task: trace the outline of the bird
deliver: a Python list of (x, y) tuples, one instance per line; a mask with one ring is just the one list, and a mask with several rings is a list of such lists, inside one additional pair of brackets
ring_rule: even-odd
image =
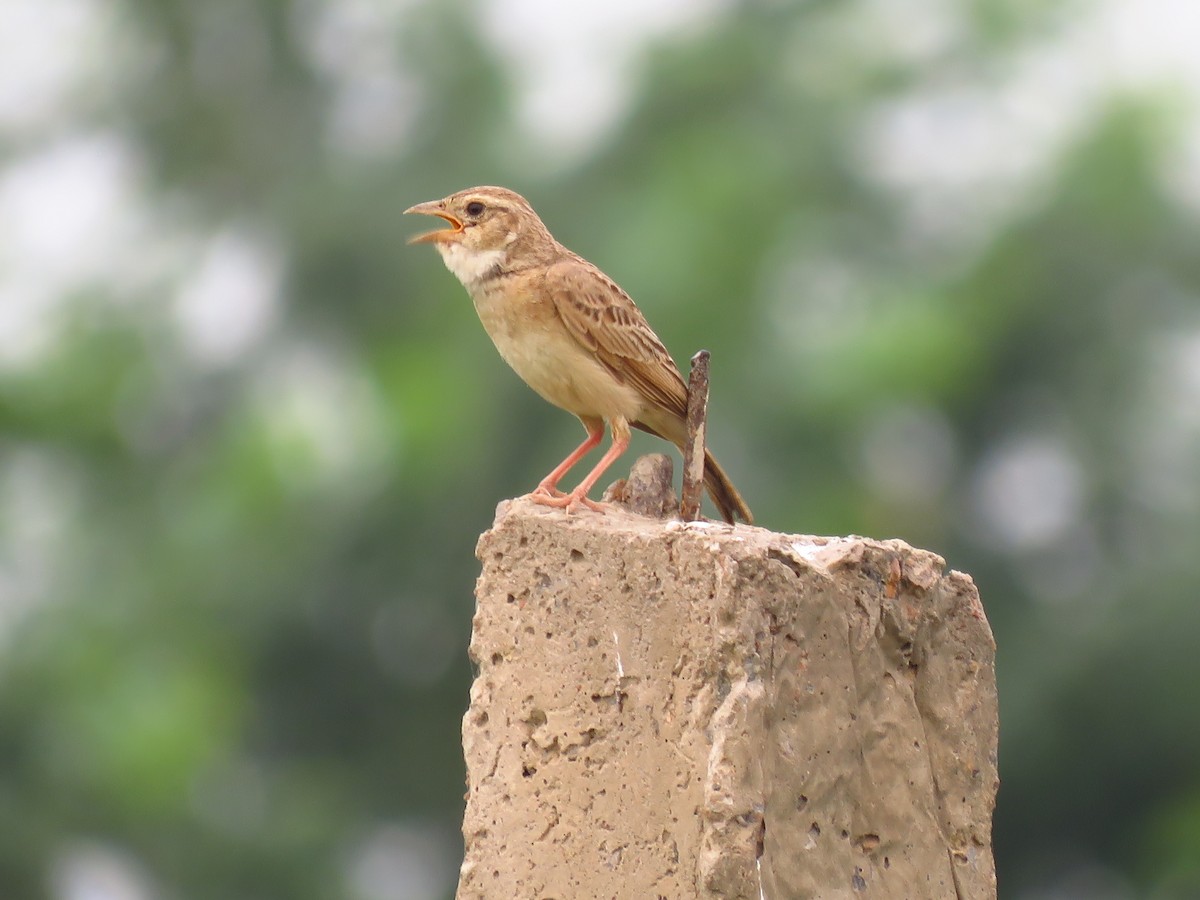
[[(604, 506), (587, 497), (597, 480), (628, 447), (633, 427), (666, 440), (683, 450), (686, 440), (687, 387), (673, 359), (630, 296), (599, 268), (558, 242), (526, 199), (510, 189), (480, 185), (410, 207), (404, 213), (440, 217), (450, 226), (411, 237), (409, 244), (432, 244), (449, 270), (466, 288), (484, 328), (504, 361), (543, 399), (578, 417), (588, 437), (539, 483), (527, 497), (540, 504), (575, 511), (581, 506), (604, 512)], [(706, 449), (703, 484), (726, 522), (753, 522), (751, 511), (717, 460)], [(593, 469), (568, 493), (557, 488), (560, 481), (584, 456), (602, 442), (607, 423), (613, 442)]]

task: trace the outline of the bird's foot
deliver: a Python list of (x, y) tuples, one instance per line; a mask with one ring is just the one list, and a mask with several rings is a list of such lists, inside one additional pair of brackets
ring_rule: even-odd
[(612, 508), (611, 505), (592, 500), (585, 495), (577, 498), (575, 502), (568, 505), (568, 512), (573, 511), (577, 505), (581, 505), (589, 509), (597, 512), (603, 514)]
[(581, 506), (603, 514), (609, 507), (605, 504), (592, 500), (585, 495), (573, 493), (568, 494), (557, 490), (552, 494), (548, 491), (543, 492), (542, 488), (540, 487), (527, 496), (532, 501), (540, 505), (564, 509), (569, 513), (578, 511)]
[(570, 495), (558, 489), (555, 486), (542, 482), (527, 496), (536, 502), (542, 502), (543, 499), (554, 500), (564, 498)]

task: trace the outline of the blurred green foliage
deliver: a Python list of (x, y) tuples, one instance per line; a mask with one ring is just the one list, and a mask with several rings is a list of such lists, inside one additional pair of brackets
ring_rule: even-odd
[[(0, 378), (0, 897), (419, 899), (453, 893), (462, 797), (458, 723), (466, 704), (474, 542), (500, 499), (527, 491), (577, 440), (578, 424), (542, 403), (502, 367), (460, 288), (427, 249), (405, 247), (404, 207), (477, 183), (501, 183), (528, 195), (557, 236), (622, 282), (681, 361), (703, 345), (713, 352), (712, 444), (766, 528), (903, 537), (976, 576), (998, 641), (1003, 734), (996, 844), (1002, 897), (1184, 897), (1200, 895), (1200, 553), (1200, 201), (1180, 156), (1196, 120), (1176, 95), (1092, 79), (1085, 96), (1055, 85), (1047, 59), (1100, 68), (1068, 40), (1090, 4), (978, 0), (964, 5), (746, 2), (711, 6), (692, 25), (635, 42), (628, 106), (594, 138), (560, 142), (522, 107), (519, 61), (478, 3), (127, 0), (91, 10), (93, 70), (59, 114), (3, 126), (0, 210), (27, 189), (52, 225), (84, 201), (31, 163), (93, 160), (117, 183), (116, 210), (63, 257), (91, 260), (69, 279), (50, 256), (42, 338), (4, 318)], [(20, 257), (0, 252), (1, 304), (20, 300)]]

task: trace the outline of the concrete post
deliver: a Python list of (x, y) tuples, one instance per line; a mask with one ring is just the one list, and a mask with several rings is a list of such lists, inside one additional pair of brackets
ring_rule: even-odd
[(573, 900), (581, 898), (896, 898), (993, 898), (996, 892), (990, 828), (997, 782), (997, 704), (992, 636), (971, 578), (945, 569), (942, 558), (897, 541), (781, 535), (754, 527), (659, 521), (619, 512), (570, 515), (521, 500), (501, 504), (495, 524), (479, 541), (480, 575), (470, 654), (478, 668), (463, 729), (469, 788), (464, 828), (466, 848), (458, 898)]

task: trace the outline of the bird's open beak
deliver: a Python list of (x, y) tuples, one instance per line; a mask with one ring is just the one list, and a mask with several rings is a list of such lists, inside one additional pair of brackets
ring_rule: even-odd
[(447, 229), (440, 229), (420, 234), (409, 239), (407, 244), (430, 243), (449, 241), (462, 232), (463, 228), (463, 222), (447, 212), (442, 205), (444, 201), (439, 200), (417, 204), (405, 210), (405, 214), (417, 214), (437, 216), (448, 222), (451, 227)]

